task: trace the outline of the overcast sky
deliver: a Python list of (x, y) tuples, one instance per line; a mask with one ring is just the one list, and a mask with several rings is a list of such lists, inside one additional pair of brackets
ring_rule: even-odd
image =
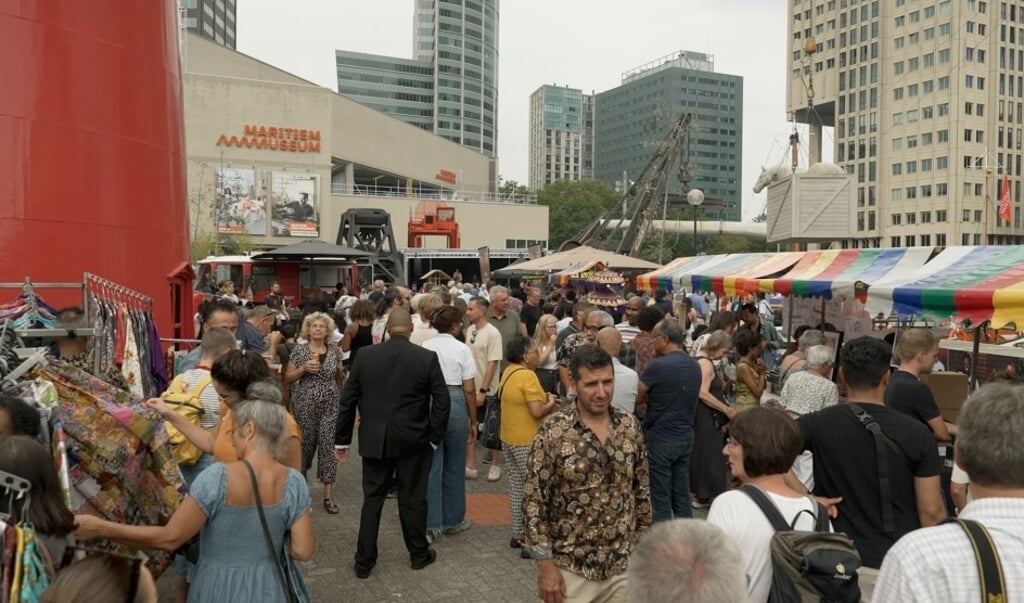
[[(542, 84), (557, 84), (599, 92), (618, 86), (622, 72), (682, 49), (714, 54), (716, 71), (744, 76), (743, 178), (742, 183), (743, 216), (746, 221), (763, 211), (765, 195), (750, 192), (762, 165), (778, 164), (788, 156), (786, 146), (791, 127), (785, 115), (786, 49), (786, 0), (597, 0), (501, 0), (499, 20), (499, 99), (498, 142), (499, 172), (505, 179), (528, 183), (529, 95)], [(237, 50), (336, 91), (334, 49), (343, 49), (411, 58), (414, 0), (241, 0), (237, 9)], [(826, 134), (825, 147), (832, 147), (830, 135)]]

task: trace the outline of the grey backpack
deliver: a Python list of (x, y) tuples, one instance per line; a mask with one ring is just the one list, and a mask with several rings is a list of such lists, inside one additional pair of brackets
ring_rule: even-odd
[(773, 573), (768, 603), (858, 603), (861, 597), (857, 571), (861, 564), (859, 554), (852, 540), (843, 533), (831, 533), (826, 509), (818, 502), (814, 532), (794, 529), (799, 514), (788, 524), (775, 505), (765, 493), (755, 486), (747, 484), (740, 489), (754, 500), (776, 531), (772, 538), (770, 549)]

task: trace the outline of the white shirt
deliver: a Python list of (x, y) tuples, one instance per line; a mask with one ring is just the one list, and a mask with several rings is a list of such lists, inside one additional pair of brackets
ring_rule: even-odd
[(618, 330), (622, 337), (622, 345), (629, 345), (640, 331), (638, 327), (629, 325), (629, 323), (625, 321), (615, 324), (615, 328)]
[[(466, 339), (475, 360), (478, 377), (477, 389), (488, 389), (491, 394), (497, 391), (500, 375), (500, 362), (504, 356), (501, 335), (497, 328), (486, 322), (481, 328), (471, 324), (466, 331)], [(483, 383), (490, 362), (499, 362), (499, 366), (495, 369), (491, 383)]]
[[(770, 522), (750, 496), (739, 490), (732, 490), (719, 495), (713, 502), (706, 520), (723, 529), (743, 553), (747, 582), (748, 602), (753, 603), (765, 603), (768, 598), (772, 577), (770, 543), (775, 531)], [(817, 514), (816, 503), (807, 497), (790, 498), (769, 492), (765, 492), (789, 524), (803, 509)], [(795, 529), (812, 531), (815, 523), (811, 515), (803, 513), (797, 521)]]
[(420, 321), (414, 328), (410, 336), (410, 341), (415, 344), (422, 346), (425, 342), (437, 336), (438, 335), (438, 331), (425, 322)]
[(444, 376), (447, 385), (461, 387), (464, 380), (476, 378), (476, 365), (470, 348), (449, 334), (440, 334), (422, 343), (422, 347), (433, 351), (437, 354)]
[(563, 330), (569, 326), (573, 319), (571, 315), (563, 318), (556, 323), (556, 333), (560, 333)]
[(613, 357), (614, 377), (614, 387), (611, 405), (633, 415), (635, 408), (635, 404), (638, 392), (638, 385), (639, 381), (638, 374), (632, 369), (622, 364), (618, 359)]
[[(941, 525), (913, 531), (902, 538), (889, 550), (883, 562), (872, 600), (879, 603), (903, 602), (972, 602), (981, 600), (979, 575), (975, 555), (967, 535), (959, 525)], [(1004, 595), (1006, 601), (1024, 601), (1024, 500), (1017, 498), (984, 498), (969, 503), (960, 514), (961, 518), (977, 521), (985, 526), (994, 542), (1003, 570), (1007, 589)]]

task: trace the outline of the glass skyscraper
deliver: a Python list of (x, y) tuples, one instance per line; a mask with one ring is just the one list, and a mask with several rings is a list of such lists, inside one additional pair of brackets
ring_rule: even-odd
[(413, 59), (405, 59), (336, 50), (338, 92), (356, 101), (433, 132), (442, 137), (493, 157), (497, 147), (497, 130), (498, 0), (415, 0)]

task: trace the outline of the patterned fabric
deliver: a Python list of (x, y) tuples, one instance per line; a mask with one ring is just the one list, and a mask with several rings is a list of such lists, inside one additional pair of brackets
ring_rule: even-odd
[(102, 370), (96, 375), (93, 364), (88, 353), (85, 352), (60, 358), (60, 360), (80, 370), (95, 376), (109, 384), (123, 390), (128, 390), (128, 385), (124, 377), (116, 367), (108, 370)]
[(512, 446), (503, 442), (502, 449), (506, 466), (507, 485), (511, 515), (511, 534), (513, 538), (523, 538), (525, 534), (525, 525), (523, 511), (524, 490), (530, 451), (530, 446)]
[(121, 371), (132, 394), (137, 397), (144, 398), (146, 394), (143, 380), (138, 346), (130, 312), (123, 312), (124, 322), (123, 326), (125, 337), (121, 366)]
[(791, 374), (782, 389), (781, 394), (782, 403), (788, 411), (801, 415), (817, 411), (827, 407), (835, 405), (839, 402), (837, 385), (815, 372), (809, 371), (800, 371)]
[(566, 338), (557, 351), (557, 360), (558, 364), (565, 367), (569, 367), (569, 363), (573, 355), (578, 348), (589, 343), (585, 338), (582, 333), (574, 333)]
[(550, 415), (542, 424), (533, 443), (528, 460), (524, 510), (527, 517), (527, 540), (532, 546), (534, 559), (554, 558), (558, 566), (590, 580), (601, 581), (626, 572), (629, 556), (640, 537), (652, 524), (652, 515), (646, 446), (640, 424), (634, 417), (612, 407), (607, 436), (604, 443), (586, 426), (574, 407)]
[[(327, 346), (327, 353), (320, 361), (320, 372), (316, 374), (306, 373), (292, 385), (291, 396), (295, 417), (301, 430), (302, 467), (305, 473), (312, 466), (313, 455), (317, 456), (317, 477), (323, 483), (335, 483), (337, 464), (334, 457), (334, 447), (336, 424), (339, 409), (340, 395), (337, 378), (340, 355), (337, 346)], [(309, 344), (297, 344), (289, 360), (298, 367), (313, 359)]]
[(641, 332), (632, 340), (631, 345), (636, 352), (636, 365), (635, 369), (638, 374), (642, 374), (650, 362), (656, 357), (653, 334)]
[[(53, 383), (60, 397), (58, 417), (65, 435), (68, 454), (68, 471), (76, 494), (85, 498), (72, 509), (77, 512), (91, 512), (111, 521), (140, 525), (164, 525), (178, 507), (186, 489), (168, 442), (164, 424), (136, 398), (67, 363), (53, 360), (48, 366), (36, 368), (35, 375)], [(158, 551), (147, 551), (149, 568), (158, 576), (167, 566), (171, 554)]]

